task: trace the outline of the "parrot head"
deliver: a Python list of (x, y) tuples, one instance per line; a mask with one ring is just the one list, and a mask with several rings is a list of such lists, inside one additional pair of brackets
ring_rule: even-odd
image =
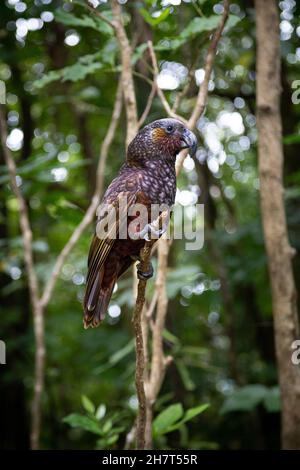
[(128, 150), (128, 158), (137, 161), (152, 158), (175, 158), (178, 153), (183, 149), (188, 149), (191, 156), (195, 154), (197, 146), (197, 140), (195, 134), (191, 131), (179, 120), (171, 118), (167, 118), (154, 121), (141, 129), (137, 135), (129, 145)]

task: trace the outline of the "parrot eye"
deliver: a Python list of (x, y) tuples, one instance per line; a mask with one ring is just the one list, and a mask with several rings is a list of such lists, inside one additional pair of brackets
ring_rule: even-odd
[(172, 125), (168, 125), (166, 128), (166, 129), (168, 133), (172, 133), (174, 129), (174, 126)]

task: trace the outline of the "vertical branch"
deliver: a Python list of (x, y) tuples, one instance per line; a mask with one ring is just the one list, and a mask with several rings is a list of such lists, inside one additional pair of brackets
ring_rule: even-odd
[(32, 244), (32, 232), (29, 218), (28, 209), (20, 188), (17, 183), (17, 169), (13, 158), (6, 144), (7, 136), (6, 118), (4, 112), (4, 107), (0, 104), (0, 134), (4, 157), (9, 173), (11, 188), (18, 202), (20, 215), (20, 227), (22, 235), (24, 250), (24, 256), (26, 271), (28, 276), (30, 297), (33, 313), (35, 344), (36, 344), (35, 353), (34, 397), (33, 397), (31, 414), (32, 424), (30, 440), (32, 449), (37, 449), (39, 446), (39, 439), (41, 424), (41, 403), (44, 381), (45, 343), (44, 342), (44, 319), (43, 317), (44, 311), (39, 299), (39, 291), (38, 280), (35, 271)]
[(34, 332), (35, 340), (35, 358), (34, 381), (34, 391), (31, 409), (31, 428), (30, 439), (31, 449), (36, 450), (40, 448), (40, 440), (42, 416), (42, 397), (44, 388), (45, 364), (46, 349), (45, 344), (44, 317), (44, 308), (39, 300), (33, 309)]
[[(177, 119), (179, 119), (186, 124), (187, 124), (187, 122), (183, 117), (178, 115), (173, 111), (168, 102), (161, 88), (157, 86), (157, 93), (164, 108), (168, 116)], [(152, 63), (154, 75), (154, 81), (155, 85), (157, 83), (157, 79), (159, 72), (158, 64), (153, 45), (152, 41), (148, 40), (148, 48), (150, 56)]]
[(218, 44), (220, 39), (228, 17), (229, 11), (229, 0), (224, 0), (223, 5), (223, 11), (220, 22), (217, 28), (214, 33), (207, 52), (205, 62), (205, 66), (204, 68), (205, 72), (204, 79), (199, 89), (195, 107), (189, 119), (189, 127), (193, 129), (196, 125), (199, 118), (203, 113), (205, 108), (208, 92), (208, 87), (211, 74), (215, 57)]
[(172, 360), (170, 356), (166, 357), (164, 356), (163, 345), (163, 333), (167, 311), (168, 300), (166, 290), (167, 263), (169, 247), (167, 239), (161, 239), (158, 244), (158, 265), (159, 267), (155, 284), (157, 299), (157, 303), (156, 316), (152, 328), (152, 351), (150, 375), (146, 383), (147, 411), (146, 436), (146, 448), (151, 450), (152, 444), (152, 407), (155, 402), (160, 390), (165, 374), (166, 369)]
[(156, 92), (157, 91), (155, 82), (153, 82), (151, 90), (149, 95), (147, 101), (145, 108), (138, 122), (138, 128), (140, 128), (144, 123), (150, 111)]
[(291, 357), (291, 345), (299, 336), (298, 314), (296, 300), (297, 294), (293, 275), (292, 260), (294, 252), (289, 243), (284, 203), (283, 170), (282, 126), (280, 111), (280, 95), (281, 91), (280, 66), (279, 18), (277, 2), (273, 0), (256, 0), (257, 50), (257, 117), (259, 166), (261, 205), (263, 227), (267, 254), (272, 293), (273, 316), (274, 320), (276, 353), (278, 365), (282, 404), (282, 446), (286, 449), (300, 449), (300, 376), (298, 367), (292, 364)]
[(113, 21), (108, 20), (102, 13), (89, 4), (88, 0), (86, 0), (86, 6), (89, 10), (89, 11), (111, 26), (114, 30), (118, 41), (121, 58), (122, 72), (121, 71), (123, 93), (127, 119), (126, 148), (138, 131), (138, 119), (136, 98), (134, 86), (133, 74), (133, 70), (131, 62), (132, 56), (132, 50), (125, 29), (122, 16), (122, 8), (118, 0), (112, 0), (111, 5), (113, 16)]
[(138, 131), (138, 120), (136, 99), (131, 62), (132, 52), (123, 22), (121, 4), (116, 0), (112, 0), (111, 4), (114, 20), (115, 31), (119, 46), (121, 56), (122, 70), (122, 79), (124, 99), (127, 118), (126, 148)]
[[(144, 449), (145, 447), (146, 408), (146, 398), (144, 386), (145, 366), (144, 337), (143, 336), (142, 321), (143, 309), (145, 301), (145, 296), (147, 281), (145, 280), (139, 280), (137, 288), (137, 294), (133, 318), (136, 346), (136, 364), (135, 381), (138, 400), (138, 411), (136, 427), (136, 445), (137, 449)], [(152, 242), (147, 242), (141, 252), (141, 270), (147, 271), (149, 270)]]
[[(148, 388), (146, 397), (145, 388), (149, 386), (148, 379), (145, 367), (146, 363), (145, 358), (147, 354), (145, 350), (146, 339), (145, 335), (147, 328), (145, 329), (144, 317), (146, 314), (144, 310), (145, 302), (145, 296), (147, 281), (139, 279), (137, 287), (137, 294), (133, 317), (136, 345), (136, 371), (135, 380), (139, 406), (136, 427), (136, 445), (137, 449), (144, 449), (150, 447), (149, 436), (149, 428), (151, 432), (151, 427), (152, 419), (148, 420), (152, 415), (152, 411), (148, 404), (149, 388)], [(141, 260), (140, 265), (140, 270), (144, 272), (149, 271), (150, 265), (151, 251), (152, 247), (156, 240), (154, 239), (145, 243), (141, 251), (140, 256)], [(157, 334), (162, 331), (163, 325), (158, 315), (157, 320), (157, 333), (153, 338), (154, 344), (152, 347), (163, 354), (162, 343), (162, 334)], [(157, 222), (158, 226), (165, 221), (168, 216), (168, 212), (163, 212), (159, 217)], [(161, 364), (164, 366), (164, 360), (163, 355), (159, 358), (163, 361), (153, 368), (153, 373), (157, 374)], [(157, 354), (152, 354), (152, 361), (158, 358)], [(154, 389), (152, 396), (156, 397)], [(164, 299), (167, 299), (166, 294), (164, 294)], [(146, 437), (146, 428), (148, 434)]]
[(34, 267), (34, 263), (32, 245), (32, 232), (29, 220), (28, 209), (20, 188), (17, 183), (17, 171), (15, 163), (10, 151), (6, 145), (7, 135), (6, 119), (3, 105), (0, 105), (0, 135), (4, 157), (9, 174), (11, 187), (14, 194), (18, 202), (20, 214), (20, 226), (23, 238), (24, 250), (24, 258), (28, 276), (31, 298), (34, 308), (38, 303), (38, 283), (36, 273)]

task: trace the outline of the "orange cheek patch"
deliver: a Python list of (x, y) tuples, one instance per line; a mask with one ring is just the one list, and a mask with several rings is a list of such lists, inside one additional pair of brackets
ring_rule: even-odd
[(163, 128), (154, 128), (152, 132), (152, 137), (154, 141), (156, 141), (160, 139), (165, 138), (167, 135)]

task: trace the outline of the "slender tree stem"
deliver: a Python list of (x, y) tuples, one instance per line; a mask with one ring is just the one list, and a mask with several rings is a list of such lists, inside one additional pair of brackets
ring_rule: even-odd
[(31, 412), (32, 425), (30, 440), (32, 449), (38, 449), (39, 445), (39, 438), (41, 426), (41, 403), (44, 381), (45, 346), (44, 341), (44, 311), (39, 298), (38, 285), (38, 281), (35, 269), (32, 245), (32, 233), (27, 205), (17, 181), (17, 169), (11, 153), (6, 144), (7, 136), (7, 131), (6, 120), (4, 112), (4, 106), (0, 105), (0, 133), (3, 152), (6, 164), (9, 172), (11, 188), (16, 197), (19, 206), (20, 220), (20, 227), (22, 235), (24, 250), (24, 259), (29, 282), (29, 290), (32, 307), (34, 324), (35, 347), (35, 360), (34, 393)]
[(127, 118), (126, 147), (135, 136), (138, 130), (138, 123), (137, 106), (134, 85), (132, 63), (131, 65), (132, 51), (124, 26), (122, 16), (122, 9), (118, 0), (112, 0), (111, 3), (112, 10), (116, 26), (115, 30), (121, 56), (122, 70), (122, 79), (124, 99)]
[[(138, 411), (136, 427), (136, 445), (137, 449), (145, 449), (145, 439), (146, 417), (146, 406), (147, 406), (144, 386), (145, 364), (144, 341), (143, 336), (142, 321), (143, 309), (145, 301), (145, 296), (147, 280), (139, 280), (137, 288), (137, 294), (133, 318), (135, 334), (136, 348), (136, 364), (135, 381), (138, 400)], [(143, 272), (149, 270), (152, 242), (146, 242), (145, 246), (141, 251), (141, 264), (140, 268)]]
[[(176, 119), (179, 119), (186, 124), (187, 124), (187, 122), (185, 118), (176, 114), (172, 109), (169, 104), (161, 88), (157, 86), (157, 93), (165, 110), (168, 115), (169, 116)], [(158, 64), (153, 45), (152, 41), (148, 41), (148, 47), (153, 67), (154, 73), (154, 81), (157, 85), (157, 79), (159, 72)]]
[(155, 82), (153, 82), (150, 94), (149, 94), (145, 108), (138, 122), (138, 128), (140, 128), (144, 123), (149, 113), (155, 96), (157, 91), (157, 88)]

